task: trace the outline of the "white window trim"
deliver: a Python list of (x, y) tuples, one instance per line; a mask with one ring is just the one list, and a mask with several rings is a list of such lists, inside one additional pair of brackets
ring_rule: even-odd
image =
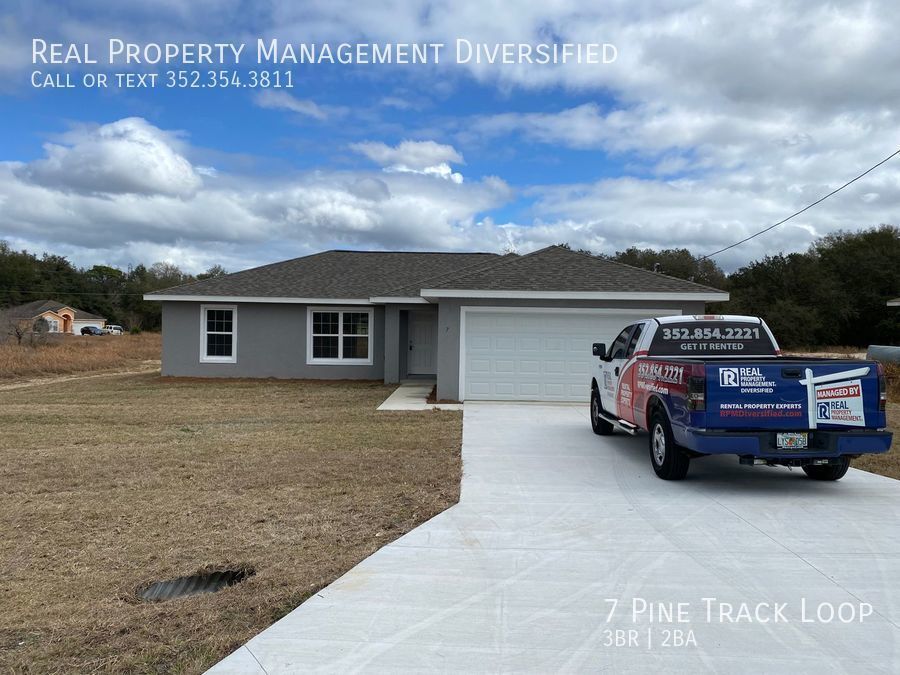
[[(237, 322), (238, 318), (237, 305), (213, 304), (203, 304), (200, 308), (200, 363), (237, 363)], [(207, 343), (207, 327), (206, 314), (209, 309), (232, 310), (232, 353), (231, 357), (213, 356), (206, 355)]]
[[(374, 309), (356, 306), (332, 307), (309, 306), (307, 310), (307, 323), (306, 338), (307, 346), (306, 365), (373, 365), (374, 343)], [(368, 313), (368, 357), (364, 359), (342, 358), (313, 358), (313, 312), (340, 312), (338, 338), (339, 354), (343, 354), (343, 313)]]

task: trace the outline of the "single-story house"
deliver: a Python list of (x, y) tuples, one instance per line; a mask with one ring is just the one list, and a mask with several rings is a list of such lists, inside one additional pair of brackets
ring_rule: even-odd
[(103, 328), (106, 322), (105, 318), (83, 310), (52, 300), (38, 300), (16, 306), (3, 310), (2, 315), (5, 323), (15, 323), (23, 326), (29, 332), (38, 320), (44, 319), (47, 323), (49, 333), (66, 333), (80, 335), (81, 328), (88, 326)]
[(692, 282), (606, 260), (560, 246), (553, 246), (528, 254), (381, 252), (333, 250), (146, 294), (145, 300), (162, 301), (162, 373), (169, 376), (376, 379), (389, 383), (416, 377), (435, 378), (440, 400), (587, 400), (592, 342), (611, 342), (623, 327), (643, 317), (703, 313), (707, 302), (728, 300), (728, 293)]

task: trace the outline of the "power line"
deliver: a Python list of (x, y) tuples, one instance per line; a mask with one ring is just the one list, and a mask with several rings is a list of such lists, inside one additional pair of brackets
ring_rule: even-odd
[(900, 148), (888, 156), (839, 187), (803, 208), (780, 221), (743, 239), (721, 249), (709, 254), (701, 256), (698, 260), (704, 260), (735, 247), (767, 232), (799, 215), (817, 205), (865, 176), (874, 170), (887, 162), (900, 153)]

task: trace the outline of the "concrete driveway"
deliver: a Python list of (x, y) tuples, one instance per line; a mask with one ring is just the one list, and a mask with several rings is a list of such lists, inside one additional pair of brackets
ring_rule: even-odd
[(900, 482), (854, 470), (838, 483), (813, 482), (796, 470), (738, 466), (736, 458), (709, 458), (694, 462), (686, 482), (668, 483), (656, 478), (649, 464), (646, 436), (598, 438), (591, 432), (586, 407), (466, 403), (464, 422), (464, 475), (461, 503), (382, 549), (213, 668), (213, 672), (292, 672), (314, 669), (334, 671), (362, 670), (695, 672), (899, 672), (900, 661)]

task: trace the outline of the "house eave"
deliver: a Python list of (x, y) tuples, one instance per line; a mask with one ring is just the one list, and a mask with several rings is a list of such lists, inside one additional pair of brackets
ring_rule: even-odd
[(282, 304), (319, 304), (342, 305), (370, 305), (374, 304), (369, 298), (305, 298), (283, 297), (249, 296), (225, 296), (191, 295), (145, 294), (142, 298), (147, 301), (161, 301), (223, 303), (259, 303)]
[(609, 300), (692, 301), (715, 302), (726, 301), (730, 298), (728, 292), (621, 292), (589, 291), (519, 291), (462, 289), (423, 289), (420, 294), (425, 298), (481, 298), (571, 300)]
[(374, 296), (369, 299), (373, 304), (428, 304), (428, 300), (426, 298), (419, 296), (405, 297), (407, 296)]

